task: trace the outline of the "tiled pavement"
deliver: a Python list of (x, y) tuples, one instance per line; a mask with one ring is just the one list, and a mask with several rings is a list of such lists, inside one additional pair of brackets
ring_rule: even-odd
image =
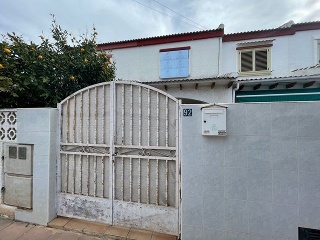
[(23, 222), (17, 222), (10, 219), (0, 218), (0, 240), (77, 240), (99, 240), (103, 239), (108, 240), (149, 240), (177, 240), (175, 236), (158, 233), (150, 231), (128, 228), (97, 223), (76, 219), (67, 218), (63, 217), (59, 217), (50, 222), (48, 227), (40, 226)]

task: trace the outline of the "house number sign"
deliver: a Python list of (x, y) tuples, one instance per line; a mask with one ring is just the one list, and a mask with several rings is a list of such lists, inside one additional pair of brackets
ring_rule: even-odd
[(192, 109), (183, 109), (183, 116), (192, 116)]

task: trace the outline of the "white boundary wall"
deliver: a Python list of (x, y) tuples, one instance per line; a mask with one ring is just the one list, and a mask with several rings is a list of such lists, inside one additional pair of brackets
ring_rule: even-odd
[(187, 240), (204, 240), (211, 239), (220, 240), (241, 239), (252, 240), (266, 239), (283, 240), (298, 240), (298, 227), (302, 227), (320, 229), (320, 125), (320, 102), (296, 103), (229, 104), (227, 111), (227, 137), (210, 137), (201, 135), (201, 105), (182, 105), (182, 109), (191, 108), (193, 112), (193, 117), (182, 117), (182, 239)]

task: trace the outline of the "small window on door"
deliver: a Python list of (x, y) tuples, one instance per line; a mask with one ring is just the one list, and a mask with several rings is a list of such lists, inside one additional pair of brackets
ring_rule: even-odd
[(13, 146), (10, 146), (9, 149), (9, 158), (14, 159), (18, 158), (17, 157), (17, 147)]

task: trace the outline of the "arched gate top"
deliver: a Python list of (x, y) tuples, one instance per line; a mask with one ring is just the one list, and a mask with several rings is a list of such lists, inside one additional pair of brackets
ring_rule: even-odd
[(161, 90), (151, 86), (141, 83), (133, 81), (112, 81), (110, 82), (104, 82), (92, 85), (85, 88), (81, 89), (70, 95), (60, 102), (58, 105), (62, 105), (70, 99), (80, 94), (83, 92), (99, 87), (100, 87), (113, 84), (120, 84), (131, 85), (145, 88), (159, 93), (177, 102), (178, 100), (178, 99), (171, 95)]

